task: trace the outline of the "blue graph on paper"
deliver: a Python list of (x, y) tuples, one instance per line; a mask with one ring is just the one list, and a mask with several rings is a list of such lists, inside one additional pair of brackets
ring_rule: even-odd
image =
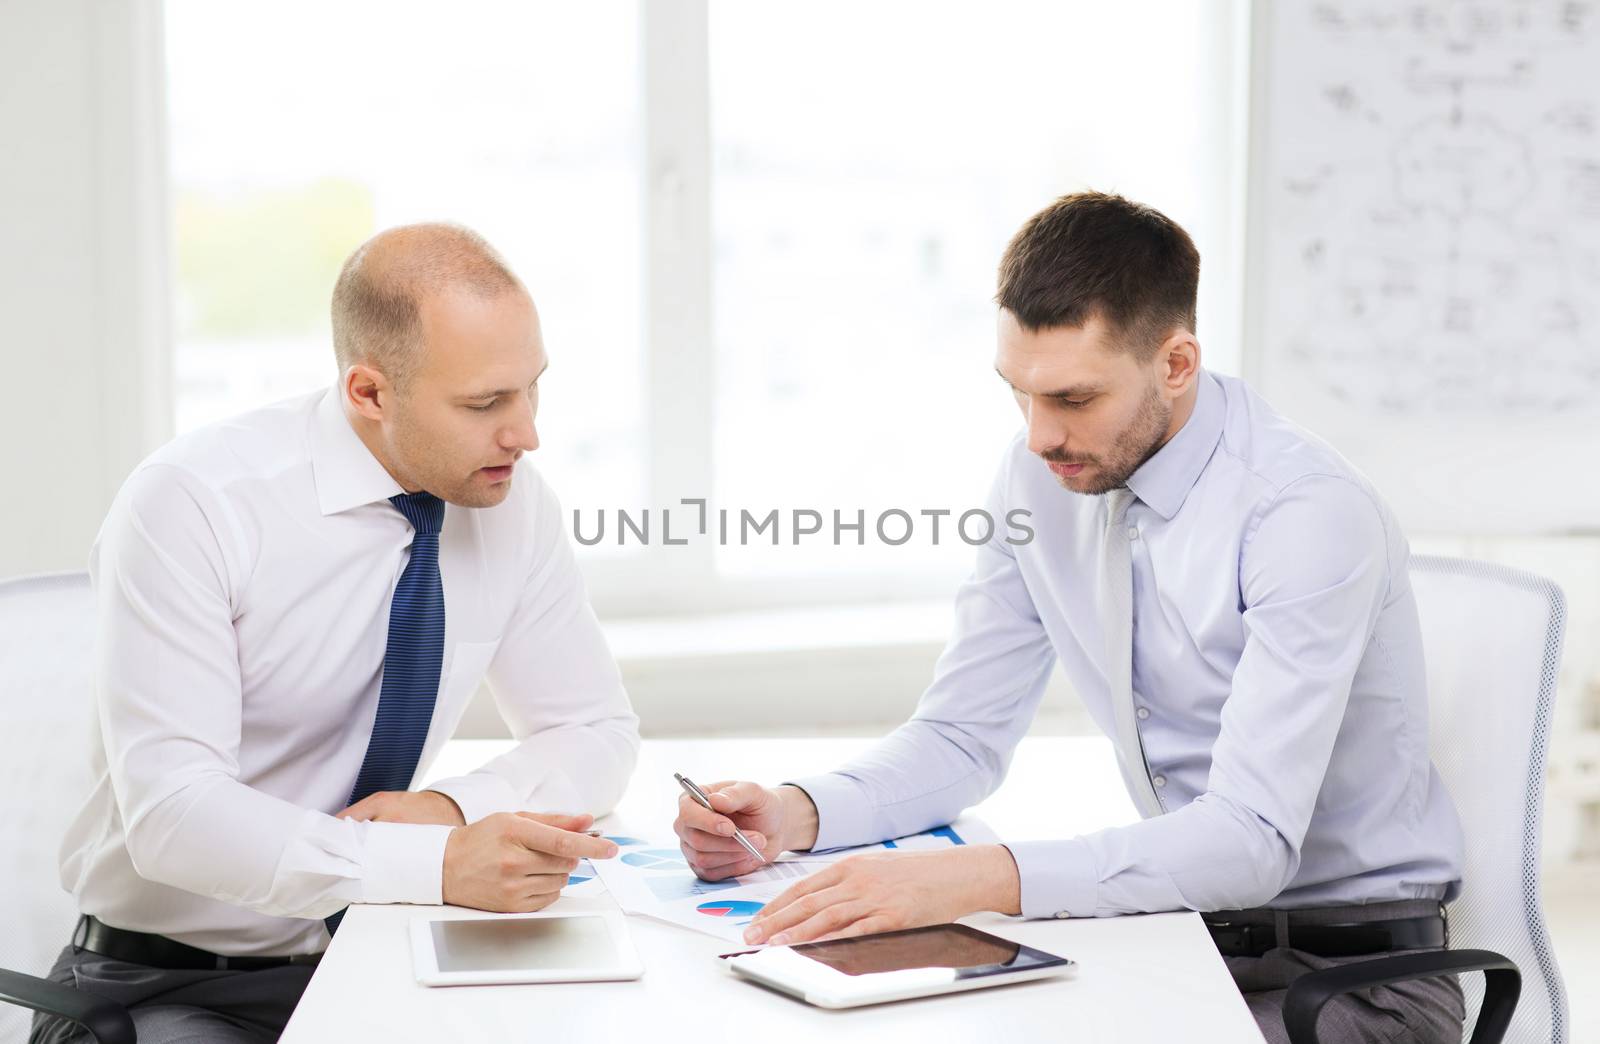
[(759, 911), (764, 908), (765, 903), (742, 900), (712, 901), (700, 904), (695, 908), (699, 914), (729, 919), (729, 923), (739, 926), (748, 924)]
[(680, 852), (675, 849), (649, 849), (641, 851), (624, 853), (620, 858), (624, 864), (644, 869), (667, 871), (686, 871), (688, 867)]
[(645, 883), (659, 901), (668, 902), (693, 898), (740, 886), (740, 881), (733, 879), (713, 882), (703, 880), (690, 874), (654, 877), (647, 878)]
[[(913, 838), (937, 838), (949, 841), (951, 845), (960, 846), (967, 844), (951, 826), (942, 826), (902, 840), (907, 842)], [(901, 846), (894, 840), (882, 842), (882, 847), (889, 849), (896, 849)]]

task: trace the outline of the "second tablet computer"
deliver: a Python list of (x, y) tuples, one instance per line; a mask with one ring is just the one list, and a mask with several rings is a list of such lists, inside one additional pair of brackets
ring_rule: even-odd
[(779, 947), (726, 956), (734, 973), (823, 1008), (842, 1008), (966, 990), (1067, 974), (1076, 968), (1073, 961), (963, 925), (947, 924), (836, 940)]

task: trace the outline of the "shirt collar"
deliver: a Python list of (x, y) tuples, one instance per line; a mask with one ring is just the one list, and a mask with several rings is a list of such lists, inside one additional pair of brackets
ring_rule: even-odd
[(311, 429), (311, 455), (314, 481), (321, 513), (326, 516), (389, 498), (404, 491), (356, 434), (344, 412), (341, 397), (337, 389), (329, 389), (317, 404)]
[(1198, 393), (1193, 411), (1181, 429), (1129, 477), (1127, 486), (1139, 499), (1169, 521), (1175, 516), (1206, 466), (1220, 440), (1225, 413), (1222, 392), (1217, 380), (1203, 370), (1198, 379)]

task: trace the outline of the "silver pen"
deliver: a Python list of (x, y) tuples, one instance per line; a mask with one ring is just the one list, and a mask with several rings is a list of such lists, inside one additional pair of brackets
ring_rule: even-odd
[[(692, 781), (683, 775), (675, 772), (674, 778), (691, 798), (706, 809), (711, 811), (716, 812), (709, 798), (701, 788)], [(761, 853), (736, 826), (733, 835), (740, 845), (765, 866), (768, 862)]]

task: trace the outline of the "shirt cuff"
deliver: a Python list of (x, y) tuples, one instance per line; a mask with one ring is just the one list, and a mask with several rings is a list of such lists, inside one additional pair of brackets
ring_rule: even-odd
[(818, 815), (817, 837), (810, 850), (817, 852), (858, 845), (882, 839), (873, 835), (872, 826), (875, 811), (865, 799), (858, 782), (837, 772), (788, 781), (782, 784), (801, 788), (815, 805)]
[(1094, 917), (1098, 906), (1098, 877), (1092, 852), (1082, 839), (1061, 841), (1036, 841), (1003, 843), (1013, 857), (1019, 876), (1021, 914), (1026, 918)]
[(509, 781), (494, 773), (481, 771), (462, 776), (448, 778), (431, 784), (426, 789), (444, 794), (456, 802), (466, 824), (474, 823), (495, 813), (518, 811), (524, 807), (519, 795)]
[(361, 903), (407, 903), (425, 905), (442, 905), (442, 880), (444, 852), (449, 835), (456, 828), (445, 825), (434, 825), (370, 822), (361, 824), (365, 827)]

